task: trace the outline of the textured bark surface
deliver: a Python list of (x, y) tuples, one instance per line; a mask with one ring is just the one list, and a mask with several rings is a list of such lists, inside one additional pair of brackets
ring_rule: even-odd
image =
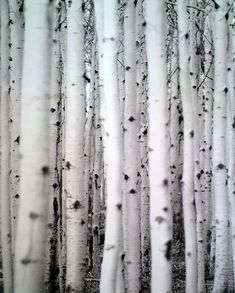
[(84, 285), (86, 258), (86, 228), (85, 205), (85, 196), (83, 183), (84, 177), (83, 169), (84, 167), (84, 152), (83, 154), (84, 142), (85, 112), (85, 85), (83, 76), (85, 73), (85, 65), (84, 61), (85, 54), (83, 46), (84, 42), (84, 22), (82, 6), (82, 1), (67, 1), (67, 30), (69, 35), (67, 37), (67, 43), (66, 92), (65, 117), (66, 121), (65, 130), (65, 179), (66, 211), (66, 290), (69, 292), (84, 292)]
[(1, 199), (0, 203), (1, 209), (1, 243), (3, 252), (2, 253), (2, 259), (4, 287), (4, 292), (8, 293), (12, 292), (13, 288), (12, 246), (12, 236), (11, 221), (12, 223), (11, 212), (10, 187), (9, 177), (10, 167), (10, 147), (9, 124), (9, 110), (10, 84), (9, 63), (10, 56), (9, 53), (9, 42), (10, 38), (9, 21), (9, 6), (8, 1), (5, 0), (1, 2), (0, 10), (1, 8), (1, 74), (0, 79), (1, 85), (0, 96), (1, 94), (0, 113), (1, 118), (0, 123), (1, 149), (1, 159), (0, 180), (1, 184), (0, 189)]
[(191, 90), (189, 86), (190, 84), (189, 51), (189, 47), (188, 43), (189, 39), (189, 30), (187, 16), (186, 3), (182, 0), (177, 0), (178, 8), (178, 18), (179, 40), (179, 57), (180, 79), (180, 88), (184, 119), (184, 128), (183, 157), (183, 170), (182, 187), (183, 205), (184, 221), (185, 243), (186, 280), (186, 293), (193, 291), (197, 292), (197, 260), (196, 237), (196, 227), (195, 222), (196, 218), (195, 211), (194, 184), (193, 180), (194, 170), (193, 156), (194, 146), (194, 115)]
[(215, 234), (216, 240), (215, 263), (215, 280), (213, 290), (213, 292), (221, 292), (227, 289), (228, 281), (228, 201), (227, 186), (226, 182), (227, 178), (226, 153), (226, 142), (225, 138), (226, 132), (226, 105), (228, 101), (227, 74), (227, 21), (226, 17), (227, 1), (217, 1), (218, 5), (215, 12), (215, 28), (214, 35), (215, 57), (214, 79), (215, 85), (214, 99), (213, 116), (213, 179), (215, 203)]

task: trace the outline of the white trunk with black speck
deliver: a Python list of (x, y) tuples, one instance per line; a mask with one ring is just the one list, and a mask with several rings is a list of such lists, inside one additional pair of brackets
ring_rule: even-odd
[(126, 259), (127, 281), (127, 292), (139, 292), (140, 288), (140, 216), (139, 193), (137, 189), (137, 174), (138, 168), (137, 163), (138, 159), (137, 144), (137, 134), (138, 136), (137, 127), (138, 127), (137, 114), (136, 70), (136, 45), (135, 22), (135, 5), (133, 0), (128, 0), (125, 7), (124, 24), (124, 54), (125, 76), (125, 92), (124, 115), (124, 194), (124, 198), (126, 206), (127, 220), (127, 226), (123, 228), (128, 230), (126, 233), (127, 237), (127, 248), (125, 259)]
[(7, 0), (1, 0), (0, 4), (1, 16), (1, 65), (0, 88), (0, 94), (1, 98), (0, 105), (0, 114), (1, 118), (0, 123), (1, 149), (1, 167), (0, 172), (1, 176), (0, 180), (1, 180), (0, 192), (1, 196), (0, 202), (1, 210), (1, 239), (2, 257), (3, 279), (4, 293), (9, 293), (13, 292), (13, 279), (12, 256), (12, 245), (11, 238), (12, 240), (11, 211), (10, 188), (9, 189), (10, 178), (10, 156), (9, 115), (10, 82), (9, 61), (10, 57), (9, 52), (10, 35), (9, 22), (9, 5)]
[(223, 292), (227, 288), (228, 282), (228, 231), (228, 193), (227, 186), (226, 155), (226, 105), (229, 97), (227, 81), (227, 48), (228, 44), (226, 15), (228, 6), (227, 7), (228, 2), (223, 0), (218, 0), (216, 3), (214, 35), (213, 33), (214, 40), (215, 56), (215, 65), (214, 77), (215, 87), (214, 96), (213, 119), (213, 177), (215, 204), (215, 232), (216, 238), (215, 261), (215, 273), (213, 293)]
[[(118, 92), (117, 65), (116, 55), (117, 51), (117, 39), (118, 35), (117, 28), (117, 0), (104, 0), (103, 5), (103, 11), (98, 16), (96, 13), (96, 20), (100, 20), (102, 14), (104, 17), (104, 30), (102, 39), (102, 33), (97, 25), (99, 48), (99, 63), (100, 69), (103, 68), (104, 94), (104, 100), (101, 101), (101, 108), (104, 109), (103, 115), (104, 157), (106, 180), (107, 192), (105, 234), (105, 242), (101, 274), (100, 293), (106, 293), (115, 292), (118, 260), (121, 218), (121, 205), (122, 201), (121, 192), (121, 166), (122, 160), (120, 106)], [(103, 61), (103, 67), (101, 64)]]
[[(197, 260), (198, 282), (198, 293), (203, 293), (205, 286), (205, 267), (204, 255), (205, 251), (204, 242), (204, 231), (203, 212), (204, 208), (201, 190), (201, 177), (203, 177), (200, 167), (199, 144), (200, 135), (199, 120), (199, 96), (198, 92), (199, 74), (199, 56), (196, 54), (198, 49), (197, 39), (196, 37), (201, 33), (198, 31), (196, 31), (196, 12), (194, 8), (190, 8), (190, 72), (191, 90), (193, 109), (194, 131), (194, 150), (193, 154), (194, 160), (194, 191), (195, 195), (196, 217), (197, 248)], [(196, 0), (190, 0), (190, 7), (197, 7)]]
[(11, 89), (10, 96), (11, 105), (10, 112), (10, 117), (12, 121), (10, 125), (11, 131), (10, 135), (11, 153), (11, 174), (10, 189), (11, 203), (12, 233), (12, 241), (13, 257), (14, 255), (14, 251), (16, 232), (16, 227), (18, 219), (19, 197), (20, 199), (19, 190), (19, 182), (20, 178), (19, 161), (20, 127), (20, 100), (21, 90), (22, 72), (23, 38), (23, 14), (21, 10), (22, 3), (15, 0), (9, 0), (11, 24), (10, 27), (11, 36), (10, 57), (10, 85)]
[(20, 135), (21, 139), (20, 150), (21, 157), (20, 162), (20, 170), (21, 174), (20, 187), (21, 199), (20, 197), (19, 217), (16, 240), (16, 255), (14, 291), (19, 293), (32, 292), (42, 292), (44, 288), (45, 256), (46, 248), (49, 186), (49, 141), (48, 132), (49, 122), (50, 68), (50, 39), (49, 23), (48, 22), (49, 3), (47, 0), (37, 1), (31, 1), (29, 0), (24, 2), (25, 14), (25, 38), (23, 68), (22, 90), (21, 99), (21, 128)]
[(66, 266), (66, 290), (74, 292), (84, 292), (86, 256), (86, 248), (87, 244), (86, 239), (85, 197), (84, 182), (84, 155), (83, 151), (84, 145), (85, 113), (85, 84), (83, 75), (85, 74), (85, 65), (84, 60), (85, 56), (84, 47), (84, 20), (82, 8), (82, 0), (77, 1), (67, 1), (67, 37), (66, 84), (67, 88), (65, 109), (66, 113), (65, 117), (66, 121), (65, 130), (65, 166), (66, 222), (66, 241), (67, 245)]
[(149, 115), (149, 167), (150, 189), (150, 222), (151, 244), (151, 292), (172, 292), (171, 254), (172, 234), (172, 214), (170, 200), (169, 186), (170, 176), (169, 167), (170, 163), (169, 156), (169, 150), (170, 146), (168, 134), (169, 123), (168, 104), (167, 77), (166, 52), (165, 32), (165, 1), (146, 0), (146, 39), (149, 79), (149, 105), (148, 109)]
[(183, 177), (182, 181), (183, 205), (184, 221), (185, 243), (186, 280), (186, 293), (197, 292), (197, 257), (196, 234), (196, 226), (194, 190), (194, 120), (194, 116), (191, 90), (190, 86), (189, 49), (189, 28), (186, 4), (186, 0), (177, 0), (179, 39), (179, 57), (180, 79), (180, 87), (184, 119), (184, 131), (183, 154)]

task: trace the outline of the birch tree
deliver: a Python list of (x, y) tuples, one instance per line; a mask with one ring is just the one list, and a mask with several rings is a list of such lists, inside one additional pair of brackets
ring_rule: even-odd
[(20, 152), (21, 156), (20, 165), (21, 178), (20, 185), (20, 190), (21, 198), (19, 210), (19, 219), (17, 228), (16, 251), (15, 276), (14, 291), (19, 293), (28, 292), (42, 292), (44, 287), (45, 254), (47, 234), (47, 215), (48, 209), (49, 181), (48, 150), (49, 145), (48, 134), (48, 120), (50, 85), (49, 87), (50, 69), (49, 63), (50, 53), (50, 33), (48, 19), (48, 14), (50, 3), (46, 0), (41, 1), (25, 1), (25, 39), (23, 69), (22, 94), (21, 97), (22, 106), (21, 117), (21, 128), (20, 135), (21, 139)]
[(50, 162), (50, 186), (49, 193), (50, 191), (48, 218), (48, 240), (47, 265), (45, 279), (46, 287), (48, 292), (56, 291), (59, 285), (59, 274), (61, 269), (60, 264), (60, 251), (61, 247), (60, 226), (60, 216), (62, 211), (60, 195), (61, 193), (60, 178), (61, 166), (60, 162), (61, 158), (60, 130), (61, 124), (61, 74), (60, 69), (61, 48), (59, 34), (58, 25), (61, 20), (61, 4), (59, 0), (56, 0), (54, 4), (51, 17), (52, 28), (51, 63), (50, 101), (49, 116), (49, 140), (50, 152), (49, 156)]
[(103, 102), (104, 110), (103, 130), (104, 142), (104, 157), (106, 180), (107, 189), (106, 216), (105, 229), (106, 229), (104, 250), (101, 274), (100, 292), (115, 292), (119, 247), (119, 240), (121, 229), (121, 209), (122, 205), (121, 188), (121, 163), (122, 159), (121, 150), (121, 130), (118, 89), (116, 56), (117, 42), (117, 19), (116, 15), (117, 11), (117, 1), (113, 0), (104, 0), (103, 5), (103, 13), (96, 10), (96, 22), (98, 26), (102, 21), (100, 17), (104, 16), (103, 23), (104, 23), (103, 38), (102, 37), (102, 30), (97, 27), (98, 37), (98, 43), (103, 40), (102, 47), (99, 44), (99, 68), (103, 68), (104, 90), (104, 98)]
[(84, 153), (83, 155), (84, 139), (85, 115), (85, 86), (83, 77), (85, 72), (84, 61), (84, 23), (82, 1), (67, 1), (67, 60), (66, 77), (67, 93), (66, 102), (65, 149), (65, 169), (66, 218), (66, 241), (67, 245), (66, 268), (66, 291), (84, 292), (85, 264), (86, 266), (86, 234), (85, 201), (83, 179)]
[(227, 181), (226, 162), (226, 106), (228, 97), (227, 74), (227, 46), (228, 42), (227, 35), (227, 19), (226, 15), (228, 7), (227, 2), (221, 0), (216, 2), (215, 7), (215, 19), (214, 38), (215, 58), (214, 79), (215, 85), (213, 115), (213, 177), (215, 204), (215, 223), (216, 241), (215, 264), (215, 274), (213, 292), (221, 292), (227, 288), (228, 274), (228, 197), (226, 179)]
[(227, 69), (228, 75), (228, 79), (229, 99), (227, 105), (227, 130), (228, 140), (227, 144), (228, 150), (227, 154), (228, 174), (228, 184), (229, 206), (230, 217), (229, 219), (230, 223), (229, 230), (229, 234), (231, 243), (232, 261), (233, 268), (230, 267), (231, 270), (233, 270), (233, 280), (232, 287), (235, 279), (235, 237), (232, 236), (235, 235), (235, 209), (234, 190), (235, 164), (234, 159), (235, 141), (234, 122), (235, 112), (234, 93), (235, 95), (234, 86), (235, 77), (234, 60), (234, 48), (235, 50), (234, 35), (235, 33), (234, 28), (235, 18), (234, 20), (235, 5), (235, 1), (230, 1), (229, 21), (229, 37), (228, 60), (228, 65)]
[(12, 252), (11, 239), (12, 235), (11, 222), (11, 213), (9, 185), (10, 159), (10, 154), (9, 150), (10, 146), (9, 141), (9, 98), (10, 91), (9, 56), (10, 31), (9, 28), (9, 4), (7, 0), (1, 0), (1, 48), (1, 74), (0, 78), (1, 86), (1, 104), (0, 111), (1, 121), (0, 125), (1, 145), (1, 184), (0, 188), (1, 198), (1, 236), (2, 258), (4, 285), (4, 292), (8, 293), (13, 292), (13, 279), (12, 256)]
[(125, 85), (124, 119), (124, 197), (127, 215), (127, 227), (123, 227), (127, 230), (126, 234), (127, 238), (126, 265), (127, 275), (127, 292), (138, 292), (140, 289), (140, 207), (139, 194), (137, 188), (137, 163), (138, 159), (137, 144), (137, 129), (139, 122), (137, 119), (136, 78), (136, 56), (135, 52), (136, 48), (135, 17), (135, 6), (134, 1), (130, 0), (126, 3), (124, 19), (124, 45)]
[(206, 221), (205, 226), (205, 233), (207, 237), (209, 230), (211, 226), (212, 214), (211, 207), (212, 209), (212, 203), (211, 176), (212, 172), (211, 167), (212, 151), (212, 132), (213, 96), (213, 89), (214, 85), (213, 80), (214, 71), (212, 35), (211, 20), (212, 16), (209, 10), (207, 10), (208, 15), (206, 18), (204, 28), (204, 36), (205, 34), (204, 43), (205, 57), (204, 65), (205, 65), (204, 69), (205, 73), (204, 90), (205, 101), (204, 110), (204, 138), (205, 154), (204, 159), (205, 189), (205, 196), (204, 194), (205, 202), (205, 217)]
[(138, 181), (140, 197), (140, 223), (141, 253), (141, 290), (149, 292), (150, 288), (150, 234), (149, 211), (149, 191), (148, 168), (148, 115), (147, 111), (148, 103), (148, 88), (147, 69), (147, 63), (145, 35), (144, 16), (143, 5), (142, 1), (138, 1), (136, 7), (136, 49), (137, 53), (136, 70), (137, 102), (137, 111), (138, 129), (139, 133), (138, 138), (139, 150), (138, 159)]
[(193, 138), (194, 146), (193, 152), (194, 164), (194, 189), (195, 195), (196, 217), (197, 248), (197, 256), (198, 278), (198, 292), (203, 292), (205, 286), (204, 277), (204, 233), (203, 210), (203, 203), (201, 190), (200, 185), (201, 173), (201, 169), (199, 153), (200, 134), (199, 119), (199, 97), (198, 93), (199, 71), (199, 60), (197, 40), (197, 34), (200, 34), (196, 30), (196, 12), (197, 4), (195, 0), (191, 0), (190, 3), (191, 8), (190, 13), (190, 74), (191, 90), (193, 110), (194, 134), (194, 140)]
[(165, 33), (164, 29), (165, 23), (165, 1), (158, 1), (148, 0), (146, 3), (146, 23), (147, 27), (146, 36), (147, 54), (149, 78), (149, 163), (150, 197), (150, 218), (151, 240), (151, 260), (152, 264), (151, 277), (151, 290), (154, 292), (172, 292), (171, 281), (171, 254), (172, 232), (172, 215), (170, 202), (169, 183), (170, 178), (168, 154), (169, 150), (168, 126), (169, 124), (168, 111), (167, 76), (165, 38)]
[(11, 37), (10, 56), (10, 85), (11, 89), (10, 94), (10, 117), (11, 121), (10, 128), (10, 137), (11, 159), (11, 172), (10, 189), (11, 201), (12, 235), (12, 245), (13, 253), (14, 255), (14, 250), (16, 231), (16, 225), (18, 217), (19, 196), (19, 158), (20, 128), (20, 98), (21, 92), (22, 70), (23, 41), (23, 3), (15, 0), (9, 1), (10, 13), (10, 33)]
[(234, 178), (235, 164), (234, 154), (235, 142), (234, 62), (235, 34), (234, 0), (177, 0), (173, 1), (153, 0), (54, 0), (0, 0), (0, 123), (0, 194), (1, 225), (0, 254), (0, 292), (99, 292), (103, 293), (146, 292), (229, 292), (234, 290), (235, 254)]
[(193, 108), (191, 90), (189, 86), (190, 85), (189, 52), (189, 30), (187, 20), (187, 14), (186, 1), (182, 0), (177, 0), (178, 16), (179, 44), (179, 57), (180, 79), (180, 89), (183, 109), (184, 121), (184, 131), (183, 154), (183, 178), (182, 182), (183, 204), (184, 229), (185, 237), (185, 254), (186, 276), (186, 293), (192, 292), (197, 292), (197, 261), (196, 238), (195, 211), (194, 186), (193, 181), (194, 168), (193, 159), (194, 137), (194, 133)]

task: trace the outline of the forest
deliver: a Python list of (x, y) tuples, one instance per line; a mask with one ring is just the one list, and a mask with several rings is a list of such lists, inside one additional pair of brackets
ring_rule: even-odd
[(0, 292), (9, 293), (211, 293), (235, 293), (235, 0), (0, 0)]

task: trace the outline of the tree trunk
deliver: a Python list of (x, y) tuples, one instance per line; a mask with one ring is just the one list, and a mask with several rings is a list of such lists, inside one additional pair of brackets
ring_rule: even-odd
[(227, 289), (228, 275), (228, 206), (227, 181), (226, 150), (226, 106), (228, 98), (227, 75), (227, 47), (228, 43), (227, 34), (227, 23), (226, 16), (228, 5), (227, 1), (220, 0), (216, 2), (214, 37), (215, 59), (215, 72), (214, 77), (215, 87), (214, 96), (213, 119), (213, 178), (215, 202), (215, 223), (216, 241), (215, 264), (215, 274), (213, 292), (216, 293), (222, 292)]
[(183, 154), (183, 178), (182, 182), (183, 202), (184, 223), (185, 241), (185, 251), (186, 273), (186, 293), (193, 292), (197, 292), (197, 259), (196, 236), (195, 211), (194, 186), (193, 182), (194, 168), (194, 158), (193, 154), (194, 144), (194, 125), (193, 116), (194, 118), (192, 99), (190, 84), (189, 55), (189, 47), (188, 43), (189, 39), (189, 29), (187, 19), (186, 0), (177, 0), (178, 8), (178, 18), (179, 40), (179, 57), (180, 79), (180, 89), (183, 109), (184, 121), (184, 131)]
[(147, 54), (149, 77), (149, 164), (150, 189), (150, 218), (151, 250), (152, 255), (151, 264), (151, 290), (154, 292), (172, 292), (171, 266), (172, 223), (172, 214), (170, 201), (169, 184), (170, 176), (169, 167), (170, 163), (168, 154), (170, 145), (168, 134), (169, 119), (168, 108), (167, 73), (165, 39), (165, 1), (146, 0), (146, 36)]
[(84, 292), (86, 255), (86, 229), (84, 185), (84, 176), (83, 172), (84, 162), (84, 155), (83, 151), (84, 143), (85, 113), (85, 87), (84, 76), (85, 72), (84, 61), (85, 56), (84, 47), (84, 23), (82, 1), (67, 1), (67, 61), (66, 76), (67, 94), (66, 105), (65, 146), (65, 171), (66, 205), (66, 237), (67, 249), (66, 272), (66, 290), (74, 292)]
[(136, 48), (135, 21), (135, 6), (134, 1), (130, 0), (126, 3), (124, 19), (124, 47), (125, 83), (124, 123), (124, 197), (127, 215), (127, 226), (123, 228), (128, 230), (126, 233), (127, 237), (127, 248), (125, 259), (126, 259), (127, 281), (127, 292), (139, 292), (140, 288), (140, 218), (139, 193), (137, 189), (137, 163), (138, 159), (137, 144), (137, 129), (139, 122), (137, 119), (136, 82), (136, 56), (135, 52)]
[(194, 189), (195, 195), (196, 217), (197, 248), (198, 291), (198, 293), (203, 293), (205, 286), (205, 276), (204, 263), (205, 265), (204, 256), (205, 251), (204, 242), (204, 233), (203, 210), (204, 210), (201, 189), (201, 178), (203, 177), (202, 172), (204, 171), (200, 169), (200, 159), (199, 152), (200, 134), (201, 136), (199, 125), (199, 96), (198, 92), (199, 72), (199, 60), (197, 42), (197, 35), (201, 33), (196, 30), (196, 9), (197, 5), (195, 0), (191, 0), (190, 3), (191, 8), (190, 13), (190, 71), (191, 91), (193, 108), (194, 132), (194, 149), (193, 153), (194, 161)]
[(1, 84), (1, 93), (0, 113), (1, 119), (0, 124), (1, 146), (1, 187), (0, 185), (1, 200), (0, 204), (1, 208), (1, 236), (2, 258), (4, 289), (4, 293), (9, 293), (13, 292), (13, 279), (12, 256), (12, 241), (11, 212), (10, 189), (9, 191), (10, 156), (9, 117), (9, 96), (11, 88), (10, 87), (9, 58), (10, 60), (9, 51), (10, 36), (9, 23), (9, 5), (7, 0), (2, 0), (0, 8), (1, 10), (1, 76), (0, 80)]
[(115, 292), (118, 261), (119, 245), (121, 218), (122, 199), (121, 194), (121, 164), (122, 160), (121, 143), (121, 131), (118, 89), (117, 70), (116, 56), (118, 31), (117, 30), (117, 20), (116, 16), (117, 12), (117, 2), (114, 0), (104, 0), (103, 6), (104, 10), (98, 16), (98, 12), (96, 9), (96, 15), (97, 25), (101, 22), (100, 18), (103, 13), (104, 19), (104, 26), (103, 39), (102, 37), (102, 30), (97, 27), (99, 45), (103, 40), (103, 49), (99, 46), (99, 69), (103, 68), (104, 88), (104, 98), (102, 107), (104, 110), (104, 118), (103, 122), (104, 128), (104, 157), (107, 192), (107, 199), (105, 241), (101, 275), (100, 291), (103, 293)]
[(10, 94), (10, 99), (11, 103), (10, 114), (11, 123), (10, 125), (11, 131), (10, 135), (11, 159), (11, 178), (10, 185), (11, 207), (12, 229), (12, 239), (13, 261), (14, 261), (15, 244), (16, 232), (16, 227), (18, 219), (19, 197), (20, 199), (19, 190), (20, 173), (19, 166), (19, 155), (20, 133), (20, 106), (21, 92), (22, 70), (23, 41), (23, 18), (22, 3), (20, 0), (19, 4), (16, 0), (9, 0), (10, 10), (10, 16), (11, 22), (10, 29), (11, 35), (10, 58), (10, 85), (11, 89)]
[(53, 30), (52, 37), (51, 71), (50, 99), (49, 122), (49, 137), (50, 151), (49, 155), (50, 163), (50, 188), (48, 222), (48, 240), (47, 263), (45, 278), (46, 288), (46, 292), (57, 292), (59, 285), (59, 277), (60, 269), (59, 265), (60, 259), (60, 255), (59, 257), (61, 247), (60, 236), (60, 220), (61, 210), (60, 193), (61, 195), (60, 176), (61, 168), (60, 164), (61, 156), (60, 131), (62, 121), (61, 120), (61, 76), (60, 59), (61, 57), (58, 25), (61, 20), (60, 12), (61, 12), (60, 0), (58, 0), (54, 3), (53, 12), (51, 16), (52, 20), (52, 26)]
[(19, 210), (19, 220), (17, 229), (16, 250), (15, 281), (14, 290), (19, 293), (28, 292), (42, 292), (44, 287), (45, 254), (46, 250), (48, 205), (49, 187), (49, 174), (50, 172), (48, 164), (49, 158), (49, 140), (48, 136), (49, 102), (50, 88), (49, 84), (50, 74), (50, 42), (50, 38), (48, 18), (49, 5), (47, 0), (41, 1), (27, 1), (24, 3), (25, 7), (25, 39), (23, 69), (22, 94), (21, 135), (21, 143), (20, 147), (21, 159), (20, 163), (21, 173), (20, 189), (21, 199)]

